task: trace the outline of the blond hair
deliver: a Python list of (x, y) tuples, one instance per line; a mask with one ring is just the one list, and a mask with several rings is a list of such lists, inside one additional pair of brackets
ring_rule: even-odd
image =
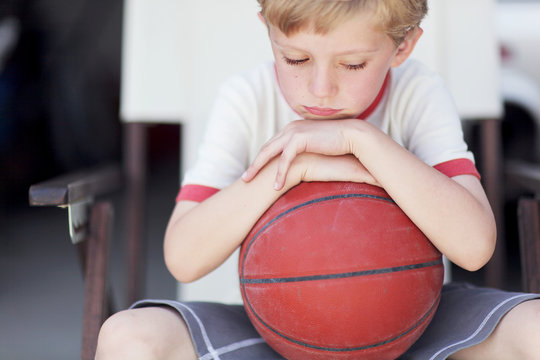
[(410, 30), (418, 26), (427, 12), (427, 0), (257, 0), (261, 7), (261, 13), (268, 23), (279, 28), (287, 36), (308, 28), (319, 34), (325, 34), (340, 24), (350, 19), (360, 11), (371, 11), (378, 23), (378, 29), (383, 31), (392, 39), (396, 46), (400, 44)]

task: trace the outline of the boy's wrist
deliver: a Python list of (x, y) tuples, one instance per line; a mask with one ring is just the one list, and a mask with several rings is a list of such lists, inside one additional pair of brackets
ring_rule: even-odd
[(260, 173), (255, 177), (264, 177), (264, 182), (272, 189), (277, 193), (282, 194), (298, 184), (302, 181), (300, 166), (298, 166), (296, 159), (293, 162), (287, 173), (283, 187), (276, 191), (275, 187), (276, 175), (278, 171), (278, 167), (279, 157), (277, 157), (268, 162), (266, 166), (261, 169)]
[(364, 155), (378, 150), (375, 149), (377, 145), (376, 140), (381, 134), (384, 135), (380, 130), (366, 121), (351, 120), (351, 124), (345, 134), (346, 141), (348, 141), (351, 154), (361, 161)]

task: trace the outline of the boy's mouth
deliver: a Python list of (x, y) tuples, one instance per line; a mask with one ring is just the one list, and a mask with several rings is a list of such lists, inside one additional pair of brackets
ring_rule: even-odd
[(342, 109), (326, 108), (316, 107), (312, 107), (304, 106), (304, 109), (308, 112), (313, 115), (320, 116), (329, 117), (327, 116), (332, 116), (342, 111)]

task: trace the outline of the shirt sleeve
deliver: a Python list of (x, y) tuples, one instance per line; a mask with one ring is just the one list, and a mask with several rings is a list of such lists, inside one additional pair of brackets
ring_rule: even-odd
[(453, 99), (442, 78), (436, 73), (419, 63), (415, 63), (408, 67), (401, 76), (397, 85), (393, 104), (391, 104), (394, 118), (394, 129), (390, 129), (391, 133), (395, 132), (399, 142), (406, 148), (427, 164), (450, 176), (456, 176), (462, 172), (479, 176), (474, 165), (474, 156), (469, 150), (464, 138), (461, 121)]
[(475, 165), (471, 160), (467, 159), (455, 159), (439, 164), (435, 165), (434, 168), (449, 177), (452, 177), (460, 175), (472, 175), (477, 177), (480, 181), (481, 177)]
[(193, 167), (187, 170), (182, 182), (182, 186), (195, 185), (218, 189), (222, 189), (236, 180), (243, 172), (247, 166), (251, 135), (251, 128), (249, 121), (253, 117), (250, 111), (251, 104), (244, 100), (246, 96), (242, 94), (242, 79), (238, 77), (232, 77), (221, 87), (211, 110), (203, 139), (199, 147), (197, 159)]
[(219, 191), (219, 189), (200, 185), (189, 184), (181, 187), (181, 188), (176, 198), (176, 203), (182, 200), (186, 200), (198, 202), (202, 202), (213, 195)]

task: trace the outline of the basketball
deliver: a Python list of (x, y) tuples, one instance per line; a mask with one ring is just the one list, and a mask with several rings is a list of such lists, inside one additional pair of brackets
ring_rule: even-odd
[(287, 359), (373, 359), (380, 360), (397, 358), (419, 338), (431, 320), (439, 303), (444, 273), (441, 254), (396, 204), (382, 188), (360, 183), (340, 182), (315, 182), (299, 184), (280, 197), (259, 219), (242, 244), (239, 259), (239, 281), (246, 311), (253, 325), (270, 346)]

